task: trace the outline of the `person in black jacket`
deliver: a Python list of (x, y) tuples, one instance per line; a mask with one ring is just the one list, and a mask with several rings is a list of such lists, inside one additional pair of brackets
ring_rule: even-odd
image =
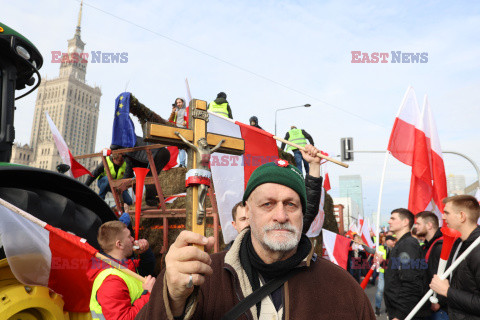
[[(477, 246), (459, 265), (448, 279), (442, 280), (435, 274), (429, 287), (438, 294), (447, 298), (448, 306), (448, 312), (450, 319), (480, 319), (480, 246)], [(475, 197), (467, 195), (459, 195), (443, 199), (445, 205), (443, 217), (445, 219), (447, 226), (460, 232), (461, 236), (453, 245), (447, 265), (447, 269), (480, 235), (480, 228), (477, 224), (480, 213), (480, 207), (478, 201)]]
[[(416, 220), (417, 236), (424, 237), (425, 239), (424, 245), (422, 248), (424, 252), (425, 260), (428, 265), (427, 274), (429, 284), (436, 273), (437, 273), (443, 241), (443, 236), (440, 230), (438, 217), (432, 211), (423, 211), (416, 214)], [(439, 299), (439, 303), (431, 304), (431, 309), (433, 313), (429, 319), (448, 319), (447, 310), (447, 303), (446, 299), (440, 296)]]
[(249, 123), (250, 125), (263, 130), (264, 129), (260, 126), (259, 126), (258, 122), (258, 118), (256, 116), (252, 116), (251, 118), (250, 116)]
[[(417, 239), (413, 238), (410, 232), (414, 223), (414, 216), (408, 209), (400, 208), (392, 211), (389, 221), (390, 230), (394, 232), (398, 240), (391, 252), (387, 268), (385, 272), (385, 285), (384, 298), (388, 316), (392, 320), (403, 320), (422, 298), (427, 288), (426, 270), (428, 266), (424, 263), (422, 250)], [(427, 306), (420, 310), (413, 319), (423, 319), (430, 314)]]

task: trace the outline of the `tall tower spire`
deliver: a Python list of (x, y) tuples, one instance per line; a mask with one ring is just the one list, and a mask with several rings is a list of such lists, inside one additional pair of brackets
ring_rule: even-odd
[(82, 7), (83, 9), (83, 0), (81, 2), (78, 18), (78, 21), (76, 29), (75, 35), (80, 37), (81, 27)]
[(81, 20), (82, 16), (83, 0), (82, 0), (80, 6), (77, 25), (75, 33), (72, 39), (68, 40), (68, 53), (72, 59), (76, 59), (73, 61), (62, 61), (60, 68), (60, 78), (73, 76), (73, 77), (82, 82), (85, 82), (85, 78), (87, 63), (87, 59), (83, 55), (85, 44), (81, 39)]

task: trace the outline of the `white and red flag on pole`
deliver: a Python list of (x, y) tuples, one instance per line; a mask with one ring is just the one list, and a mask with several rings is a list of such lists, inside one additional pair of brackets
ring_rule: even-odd
[(414, 154), (415, 146), (416, 126), (420, 117), (420, 113), (415, 93), (412, 87), (409, 87), (406, 92), (394, 123), (387, 150), (397, 159), (407, 165), (412, 166)]
[(261, 165), (278, 159), (278, 149), (272, 134), (252, 126), (220, 116), (220, 115), (209, 112), (209, 116), (208, 131), (214, 133), (225, 135), (238, 138), (243, 138), (245, 142), (245, 151), (243, 155), (239, 156), (220, 153), (214, 153), (211, 157), (210, 163), (215, 190), (217, 203), (219, 211), (219, 216), (225, 243), (234, 240), (238, 233), (231, 223), (232, 219), (231, 210), (235, 204), (242, 200), (246, 184), (252, 173), (255, 169)]
[(419, 212), (424, 211), (428, 208), (432, 199), (433, 186), (432, 185), (432, 176), (430, 162), (431, 147), (429, 142), (427, 142), (427, 133), (429, 130), (429, 122), (425, 114), (425, 104), (421, 114), (419, 117), (415, 126), (414, 152), (412, 166), (411, 184), (410, 188), (408, 209), (415, 214)]
[(345, 269), (347, 269), (348, 251), (350, 246), (351, 240), (347, 238), (333, 232), (323, 229), (322, 230), (323, 243), (325, 247), (329, 257), (332, 262)]
[(425, 123), (427, 124), (425, 133), (427, 138), (427, 143), (430, 152), (429, 156), (433, 182), (433, 198), (435, 205), (434, 211), (438, 217), (440, 222), (440, 227), (442, 224), (442, 215), (444, 207), (442, 200), (448, 196), (445, 169), (443, 158), (443, 155), (437, 130), (433, 115), (428, 100), (427, 96), (425, 96), (424, 103), (424, 109), (422, 113)]
[[(323, 227), (325, 216), (324, 206), (325, 200), (325, 193), (331, 189), (329, 176), (326, 168), (327, 164), (327, 161), (320, 162), (323, 169), (324, 180), (323, 178), (323, 186), (321, 189), (321, 195), (319, 207), (319, 211), (306, 234), (308, 238), (313, 238), (317, 237), (320, 233)], [(324, 155), (329, 156), (329, 154), (322, 151), (320, 152)]]
[(92, 176), (91, 172), (84, 167), (79, 163), (74, 158), (62, 136), (55, 125), (47, 112), (46, 113), (46, 118), (51, 130), (55, 144), (56, 144), (59, 154), (64, 164), (70, 165), (70, 170), (66, 172), (70, 176), (76, 178), (88, 174)]
[(375, 247), (375, 243), (374, 245), (372, 238), (371, 240), (370, 232), (371, 228), (368, 220), (369, 219), (365, 220), (362, 226), (360, 233), (360, 235), (363, 241), (368, 247), (373, 248)]
[[(408, 87), (391, 133), (388, 149), (396, 159), (412, 167), (412, 173), (408, 208), (415, 214), (425, 210), (434, 210), (440, 220), (443, 209), (442, 199), (447, 196), (445, 171), (440, 144), (435, 124), (427, 98), (425, 98), (423, 109), (420, 114), (415, 93), (412, 87)], [(432, 199), (435, 204), (435, 209), (432, 205)]]
[(87, 275), (87, 271), (92, 268), (92, 260), (97, 250), (89, 245), (86, 240), (47, 224), (33, 217), (38, 224), (33, 222), (0, 204), (0, 236), (10, 268), (17, 280), (26, 285), (36, 285), (45, 286), (62, 295), (65, 303), (63, 310), (73, 312), (88, 312), (92, 286), (92, 282)]

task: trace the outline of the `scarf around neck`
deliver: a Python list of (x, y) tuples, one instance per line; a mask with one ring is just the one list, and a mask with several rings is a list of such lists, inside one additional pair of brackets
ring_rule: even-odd
[[(302, 234), (296, 251), (294, 255), (287, 259), (282, 261), (278, 261), (267, 265), (258, 255), (255, 250), (251, 238), (251, 230), (248, 230), (242, 240), (240, 248), (240, 262), (247, 275), (253, 291), (257, 290), (260, 286), (260, 282), (259, 275), (266, 279), (270, 280), (283, 275), (299, 265), (308, 255), (311, 249), (311, 242), (305, 234)], [(257, 313), (260, 313), (261, 301), (257, 305)]]

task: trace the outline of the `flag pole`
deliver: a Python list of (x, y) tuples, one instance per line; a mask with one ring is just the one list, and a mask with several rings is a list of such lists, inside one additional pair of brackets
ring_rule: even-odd
[[(0, 204), (15, 213), (19, 215), (33, 223), (45, 229), (48, 225), (47, 223), (39, 219), (23, 210), (19, 208), (7, 201), (0, 197)], [(97, 251), (95, 254), (95, 257), (108, 264), (114, 268), (119, 270), (141, 281), (142, 283), (145, 282), (145, 278), (141, 276), (111, 259), (102, 254)]]
[(377, 235), (375, 243), (376, 249), (378, 253), (379, 247), (379, 233), (380, 219), (381, 205), (383, 190), (385, 176), (387, 163), (389, 152), (390, 151), (386, 151), (385, 154), (384, 164), (383, 168), (381, 181), (380, 186), (378, 203), (377, 207), (376, 228), (376, 233)]
[[(305, 151), (305, 148), (299, 145), (274, 135), (270, 134), (265, 134), (266, 135), (276, 140), (296, 148), (300, 150)], [(332, 158), (324, 155), (319, 152), (316, 156), (344, 167), (347, 168), (350, 166), (347, 164)], [(239, 124), (246, 125), (244, 124), (239, 122), (215, 113), (208, 111), (208, 113), (216, 116), (223, 119), (235, 124)], [(256, 127), (252, 127), (252, 129), (260, 133), (264, 134), (263, 131), (264, 132), (269, 133), (265, 131), (257, 128)]]
[[(444, 280), (451, 275), (458, 266), (468, 255), (474, 249), (480, 244), (480, 237), (477, 237), (477, 239), (461, 254), (443, 274), (438, 277), (442, 280)], [(415, 307), (408, 315), (404, 320), (411, 320), (434, 292), (431, 288), (418, 303)]]

